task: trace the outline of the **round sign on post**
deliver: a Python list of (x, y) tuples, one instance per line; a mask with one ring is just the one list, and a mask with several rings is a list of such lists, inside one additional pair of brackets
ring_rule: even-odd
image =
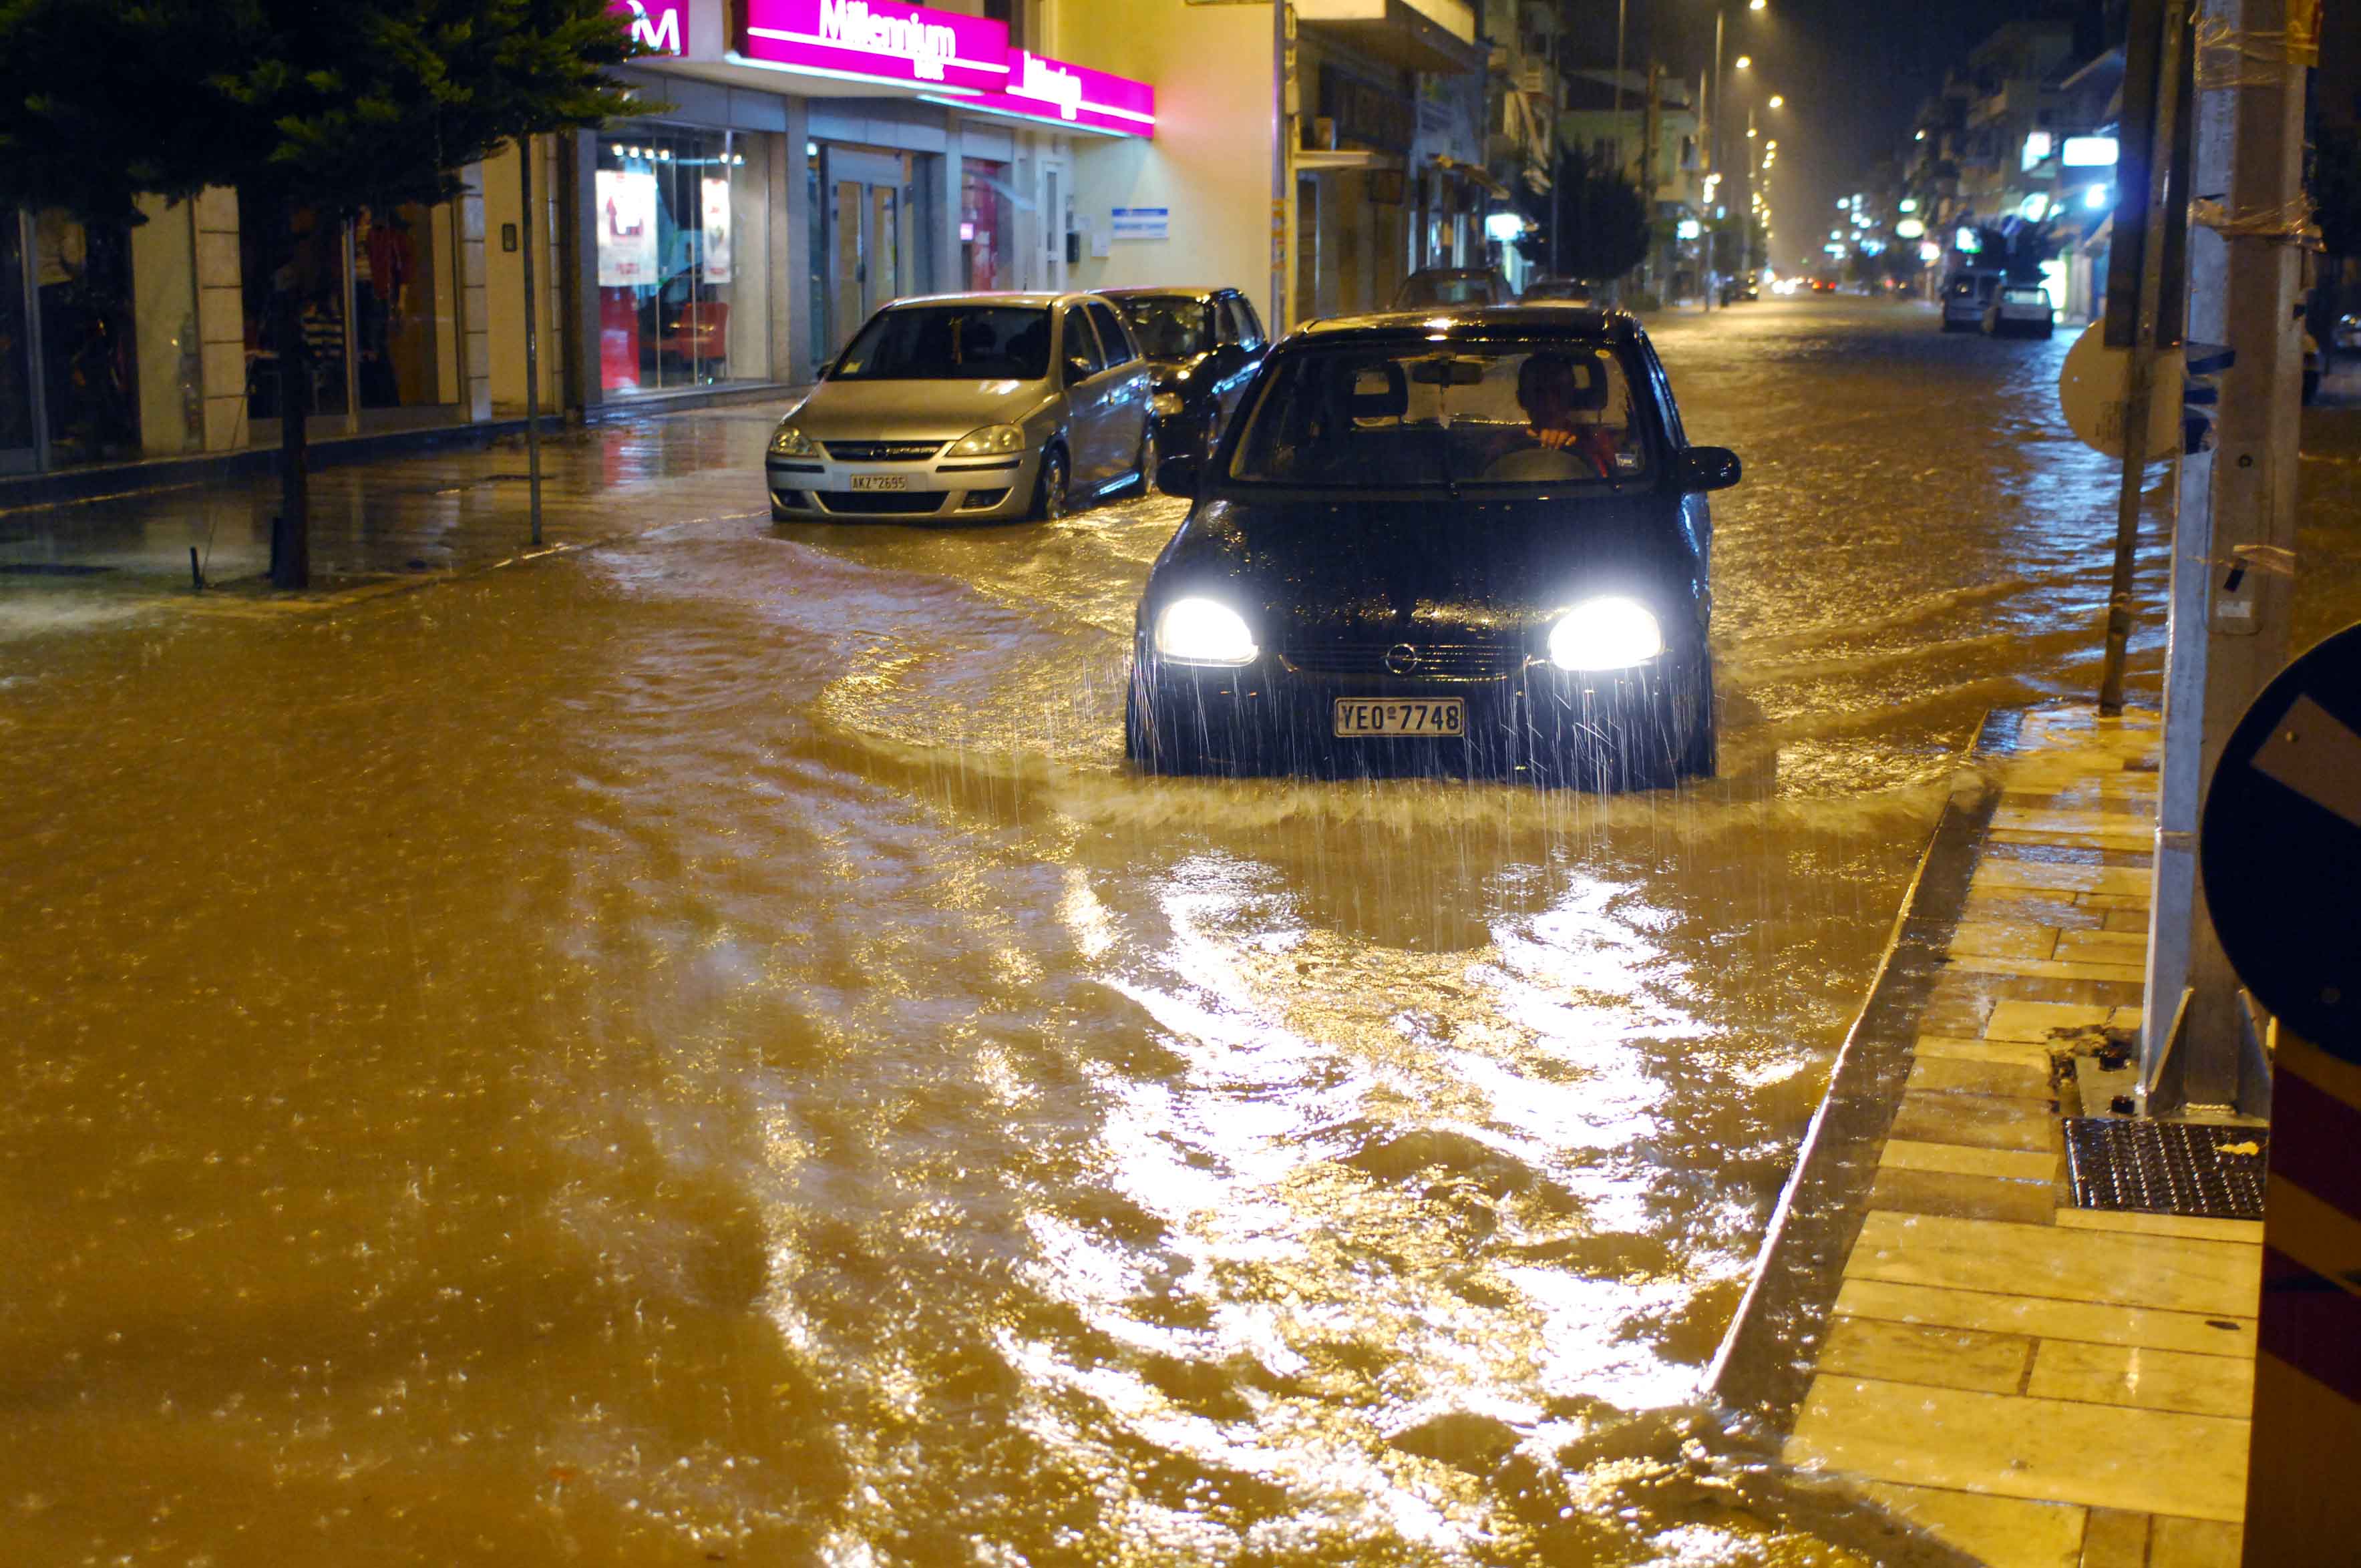
[(2290, 1027), (2338, 1058), (2361, 1063), (2361, 623), (2323, 641), (2289, 665), (2258, 696), (2232, 734), (2213, 773), (2201, 825), (2199, 855), (2206, 899), (2224, 952), (2255, 998)]
[[(2094, 322), (2079, 337), (2066, 357), (2059, 379), (2059, 400), (2069, 426), (2079, 439), (2104, 455), (2120, 459), (2125, 454), (2125, 407), (2132, 351), (2107, 347), (2103, 340), (2103, 323)], [(2184, 364), (2180, 349), (2157, 350), (2148, 424), (2147, 461), (2163, 460), (2182, 451)]]

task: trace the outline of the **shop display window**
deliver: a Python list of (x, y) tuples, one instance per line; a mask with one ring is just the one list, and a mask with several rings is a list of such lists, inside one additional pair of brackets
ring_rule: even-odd
[(760, 380), (769, 376), (767, 160), (757, 134), (628, 124), (600, 135), (595, 181), (601, 386), (609, 394), (667, 390), (731, 380)]
[(1012, 245), (1015, 236), (1008, 202), (1008, 165), (1002, 163), (971, 161), (961, 164), (961, 254), (968, 290), (991, 291), (1016, 287)]

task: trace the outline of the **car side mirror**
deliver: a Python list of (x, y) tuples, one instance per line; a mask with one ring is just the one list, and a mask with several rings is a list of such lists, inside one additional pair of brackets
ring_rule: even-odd
[(1065, 382), (1070, 387), (1087, 379), (1095, 373), (1090, 360), (1084, 356), (1069, 356), (1066, 362)]
[(1159, 464), (1156, 477), (1157, 487), (1167, 495), (1185, 499), (1195, 497), (1200, 478), (1200, 458), (1193, 455), (1179, 455), (1164, 457)]
[(1733, 487), (1741, 481), (1741, 465), (1738, 455), (1730, 449), (1713, 446), (1692, 446), (1684, 455), (1681, 488), (1686, 492), (1707, 492)]

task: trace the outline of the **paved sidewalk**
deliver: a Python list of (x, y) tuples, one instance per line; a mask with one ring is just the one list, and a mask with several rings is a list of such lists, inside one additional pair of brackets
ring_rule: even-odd
[(2026, 715), (1938, 980), (1927, 993), (1901, 1104), (1877, 1154), (1873, 1183), (1785, 1454), (1856, 1480), (1877, 1500), (1994, 1568), (2185, 1568), (2237, 1563), (2244, 1501), (2262, 1226), (2256, 1223), (2074, 1210), (2063, 1181), (2061, 1114), (2103, 1114), (2133, 1077), (2119, 1047), (2138, 1012), (2156, 784), (2154, 716), (2103, 720), (2077, 707)]
[[(485, 568), (523, 556), (529, 546), (527, 455), (522, 435), (480, 449), (439, 451), (321, 468), (310, 476), (314, 587), (328, 596)], [(272, 477), (0, 511), (0, 595), (70, 586), (111, 596), (193, 595), (189, 552), (195, 550), (210, 591), (234, 598), (258, 598), (268, 568), (270, 520), (279, 507), (279, 480)], [(546, 546), (570, 547), (699, 519), (767, 516), (760, 463), (768, 434), (789, 402), (709, 408), (598, 425), (544, 439), (544, 537)]]

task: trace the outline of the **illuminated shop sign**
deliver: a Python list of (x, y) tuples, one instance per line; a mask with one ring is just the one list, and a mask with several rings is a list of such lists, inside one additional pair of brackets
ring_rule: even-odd
[(688, 0), (609, 0), (608, 14), (626, 19), (631, 38), (652, 52), (678, 56), (686, 54)]
[(922, 95), (961, 108), (1114, 134), (1149, 136), (1154, 126), (1154, 90), (1147, 84), (1010, 48), (1005, 23), (891, 0), (744, 0), (738, 57), (745, 61), (801, 72), (851, 79), (894, 82), (931, 90)]
[(1146, 83), (1019, 50), (1015, 54), (1011, 82), (1003, 93), (983, 95), (974, 106), (1028, 118), (1054, 119), (1069, 126), (1129, 135), (1152, 136), (1154, 125), (1154, 90)]

